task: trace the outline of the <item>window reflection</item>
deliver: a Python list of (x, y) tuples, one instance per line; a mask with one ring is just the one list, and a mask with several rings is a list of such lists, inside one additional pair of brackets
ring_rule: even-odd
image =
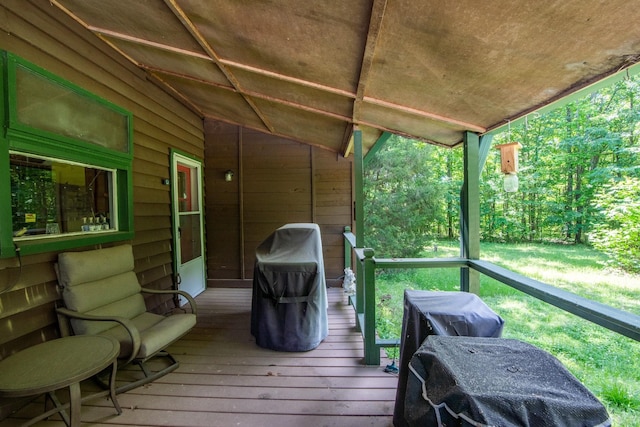
[(85, 165), (64, 162), (56, 159), (51, 159), (18, 153), (10, 153), (11, 194), (13, 234), (16, 239), (37, 236), (93, 232), (102, 232), (114, 229), (116, 224), (112, 224), (114, 176), (113, 171)]

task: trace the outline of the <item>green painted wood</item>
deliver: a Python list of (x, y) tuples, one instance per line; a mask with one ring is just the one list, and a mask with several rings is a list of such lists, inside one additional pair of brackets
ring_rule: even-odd
[(351, 232), (351, 227), (345, 226), (343, 235), (344, 237), (344, 268), (352, 268), (352, 249), (355, 245), (355, 236)]
[(375, 270), (376, 268), (373, 249), (367, 248), (363, 250), (365, 257), (363, 261), (364, 271), (364, 302), (365, 306), (364, 315), (364, 327), (363, 331), (364, 337), (364, 354), (365, 364), (370, 365), (380, 365), (380, 350), (376, 343), (376, 311), (375, 288)]
[(364, 198), (364, 193), (363, 189), (364, 185), (364, 163), (363, 156), (362, 133), (360, 130), (354, 130), (354, 164), (355, 184), (354, 188), (355, 196), (355, 218), (356, 228), (355, 232), (356, 238), (356, 247), (360, 248), (364, 247), (364, 208), (363, 204)]
[[(355, 248), (363, 248), (364, 244), (364, 172), (362, 138), (362, 132), (359, 130), (354, 130), (354, 176), (355, 209), (355, 222), (356, 226), (355, 235)], [(363, 274), (356, 274), (356, 313), (365, 313), (364, 288), (364, 278)]]
[(376, 268), (384, 269), (395, 268), (456, 268), (454, 267), (465, 268), (468, 266), (466, 259), (457, 257), (451, 258), (405, 258), (383, 259), (376, 259)]
[(640, 316), (620, 310), (579, 296), (567, 291), (521, 275), (486, 261), (476, 260), (469, 260), (470, 267), (477, 271), (534, 297), (613, 331), (619, 333), (640, 342)]
[[(461, 257), (471, 259), (479, 259), (480, 227), (479, 198), (479, 138), (477, 134), (470, 132), (466, 132), (464, 136), (463, 147), (464, 145), (464, 176), (463, 187), (461, 193), (461, 210), (462, 214), (461, 223), (461, 235), (462, 239), (461, 252)], [(461, 271), (460, 287), (462, 291), (471, 292), (479, 294), (479, 273), (464, 267)]]
[(367, 165), (375, 156), (377, 152), (381, 150), (392, 135), (392, 134), (388, 132), (384, 132), (369, 150), (364, 158), (364, 164)]

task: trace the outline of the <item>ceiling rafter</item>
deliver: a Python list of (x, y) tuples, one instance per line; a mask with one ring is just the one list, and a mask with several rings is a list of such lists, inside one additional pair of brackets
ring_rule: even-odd
[(125, 41), (128, 41), (136, 44), (150, 46), (155, 48), (180, 54), (181, 55), (189, 56), (214, 62), (214, 61), (210, 56), (197, 52), (189, 51), (191, 50), (182, 49), (167, 45), (136, 37), (102, 28), (91, 26), (86, 27), (91, 31), (98, 34), (115, 38)]
[[(376, 47), (380, 34), (382, 24), (387, 4), (387, 0), (374, 0), (372, 8), (366, 42), (361, 65), (360, 74), (353, 106), (353, 122), (358, 122), (360, 115), (360, 111), (368, 80), (370, 75)], [(352, 143), (353, 139), (349, 133), (345, 137), (341, 151), (344, 157), (348, 156), (352, 149)]]
[(413, 139), (423, 141), (430, 144), (444, 147), (451, 148), (451, 146), (431, 139), (417, 136), (411, 134), (397, 129), (392, 129), (388, 127), (376, 124), (361, 120), (353, 125), (356, 126), (364, 126), (376, 129), (385, 132), (398, 135), (409, 139)]
[(243, 93), (240, 83), (233, 73), (220, 60), (220, 58), (212, 47), (208, 43), (202, 35), (180, 7), (174, 0), (164, 0), (164, 2), (185, 27), (198, 43), (219, 67), (222, 72), (243, 98), (253, 110), (270, 132), (274, 132), (273, 126), (258, 107), (252, 99)]
[[(243, 93), (249, 96), (288, 106), (296, 109), (314, 113), (320, 115), (332, 118), (349, 123), (352, 123), (352, 118), (348, 116), (343, 115), (297, 103), (257, 92), (246, 90)], [(157, 74), (157, 73), (174, 76), (178, 78), (197, 82), (201, 84), (214, 87), (236, 93), (238, 93), (237, 89), (231, 86), (224, 85), (206, 80), (200, 79), (187, 75), (144, 65), (139, 66), (152, 73)], [(164, 84), (170, 85), (165, 82)]]
[[(205, 118), (224, 122), (232, 125), (236, 125), (243, 128), (248, 129), (254, 130), (259, 132), (264, 133), (264, 130), (260, 128), (250, 124), (242, 122), (239, 122), (227, 119), (222, 119), (218, 117), (209, 114), (205, 114)], [(311, 142), (305, 142), (305, 144), (314, 147), (328, 151), (334, 153), (337, 151), (323, 144)], [(297, 142), (301, 140), (297, 140), (291, 137), (293, 136), (277, 131), (269, 133), (274, 136), (279, 137)]]
[[(516, 3), (448, 6), (436, 0), (421, 3), (378, 0), (324, 4), (322, 10), (307, 0), (276, 0), (262, 3), (226, 2), (224, 8), (198, 0), (191, 16), (190, 0), (163, 0), (162, 7), (152, 7), (152, 2), (130, 3), (99, 0), (49, 0), (57, 7), (141, 70), (139, 77), (149, 79), (203, 117), (220, 114), (242, 126), (248, 124), (265, 132), (328, 147), (346, 157), (354, 150), (349, 144), (356, 126), (363, 128), (363, 149), (370, 149), (383, 131), (402, 135), (453, 148), (461, 143), (465, 130), (485, 134), (555, 104), (558, 99), (623, 68), (638, 72), (640, 29), (628, 17), (640, 17), (640, 13), (621, 0), (611, 0), (606, 5), (598, 0), (545, 0), (525, 10)], [(554, 14), (540, 14), (555, 4), (562, 5)], [(495, 29), (477, 37), (478, 25)], [(309, 130), (317, 125), (329, 132)], [(327, 33), (314, 38), (310, 31)], [(609, 31), (618, 24), (624, 31)], [(535, 58), (536, 73), (530, 72)], [(511, 17), (505, 25), (504, 16)]]
[(400, 105), (374, 98), (364, 96), (363, 102), (375, 105), (421, 117), (462, 127), (467, 130), (477, 132), (484, 133), (487, 129), (481, 126), (463, 121), (413, 108)]
[(355, 98), (357, 95), (352, 92), (316, 83), (310, 81), (289, 76), (283, 74), (277, 73), (243, 64), (223, 59), (220, 59), (220, 62), (231, 67), (241, 69), (256, 74), (273, 78), (277, 80), (284, 81), (320, 90), (321, 91), (350, 98)]

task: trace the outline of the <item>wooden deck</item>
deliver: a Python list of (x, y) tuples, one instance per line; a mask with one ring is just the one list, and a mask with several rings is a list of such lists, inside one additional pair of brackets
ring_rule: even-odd
[[(362, 339), (354, 327), (354, 314), (340, 288), (329, 289), (329, 337), (317, 348), (308, 352), (295, 353), (277, 352), (258, 347), (250, 333), (251, 289), (208, 289), (197, 298), (199, 314), (198, 327), (171, 347), (170, 351), (181, 363), (180, 368), (151, 384), (119, 395), (123, 413), (117, 416), (109, 400), (101, 398), (82, 404), (82, 425), (103, 426), (330, 426), (391, 426), (397, 380), (397, 376), (383, 372), (383, 367), (390, 362), (384, 357), (380, 367), (367, 367), (362, 364), (363, 348)], [(43, 409), (41, 401), (36, 401), (0, 423), (0, 427), (19, 425)], [(39, 422), (37, 426), (64, 426), (56, 415), (54, 420)], [(94, 386), (88, 382), (82, 387), (88, 391)], [(124, 369), (118, 377), (131, 374)]]

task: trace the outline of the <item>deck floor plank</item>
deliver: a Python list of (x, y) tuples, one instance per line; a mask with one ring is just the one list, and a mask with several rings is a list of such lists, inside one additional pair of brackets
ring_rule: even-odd
[[(187, 427), (244, 426), (333, 426), (337, 427), (366, 426), (391, 426), (398, 377), (384, 372), (382, 368), (362, 365), (363, 348), (361, 335), (355, 330), (354, 313), (341, 289), (329, 288), (329, 335), (316, 349), (306, 352), (278, 352), (258, 347), (250, 333), (251, 290), (238, 288), (210, 288), (196, 298), (198, 305), (198, 324), (190, 333), (171, 346), (169, 350), (181, 363), (178, 369), (152, 383), (117, 396), (124, 412), (117, 416), (109, 399), (103, 398), (85, 403), (82, 408), (83, 426), (183, 426)], [(42, 411), (42, 401), (36, 400), (0, 423), (0, 427), (16, 426)], [(139, 374), (126, 366), (119, 372), (118, 379), (122, 381)], [(36, 426), (63, 426), (57, 415), (50, 420), (39, 422)], [(82, 384), (85, 393), (96, 389), (94, 383), (88, 382)], [(383, 358), (381, 366), (390, 362)]]

